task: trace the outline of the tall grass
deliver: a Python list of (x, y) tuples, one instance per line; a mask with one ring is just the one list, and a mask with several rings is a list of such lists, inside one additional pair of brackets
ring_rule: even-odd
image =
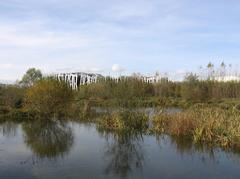
[(157, 133), (165, 133), (177, 137), (184, 137), (188, 138), (192, 140), (196, 143), (203, 143), (213, 145), (217, 145), (224, 148), (236, 148), (240, 149), (240, 112), (236, 109), (233, 108), (228, 110), (217, 107), (195, 106), (183, 112), (174, 114), (164, 114), (156, 116), (153, 121), (153, 126), (152, 130)]
[(116, 131), (121, 130), (133, 131), (134, 130), (143, 131), (148, 129), (148, 118), (146, 114), (137, 112), (127, 111), (123, 111), (121, 112), (115, 112), (108, 114), (105, 115), (98, 119), (98, 125), (100, 128), (104, 128), (104, 129)]

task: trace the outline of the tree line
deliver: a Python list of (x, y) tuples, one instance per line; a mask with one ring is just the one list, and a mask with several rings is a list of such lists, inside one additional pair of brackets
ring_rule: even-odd
[[(67, 83), (58, 81), (56, 79), (49, 77), (43, 77), (41, 71), (36, 69), (29, 69), (18, 84), (0, 86), (0, 114), (7, 113), (13, 110), (18, 109), (26, 111), (34, 111), (38, 113), (50, 114), (52, 115), (58, 113), (68, 112), (69, 106), (73, 106), (78, 109), (81, 104), (81, 101), (98, 101), (101, 103), (111, 101), (117, 102), (116, 104), (126, 105), (130, 102), (138, 101), (142, 101), (150, 98), (162, 100), (166, 99), (183, 100), (193, 102), (207, 102), (211, 100), (236, 99), (240, 99), (240, 82), (236, 81), (223, 82), (215, 81), (210, 78), (203, 80), (197, 75), (192, 73), (186, 75), (183, 81), (179, 82), (175, 82), (164, 79), (157, 83), (147, 83), (134, 76), (125, 77), (121, 80), (117, 82), (108, 77), (106, 80), (100, 80), (96, 83), (81, 86), (77, 91), (73, 91)], [(207, 65), (211, 67), (208, 67), (212, 69), (212, 65)]]
[(149, 97), (170, 98), (181, 98), (186, 100), (199, 101), (204, 101), (216, 99), (233, 98), (240, 98), (240, 82), (235, 81), (223, 82), (216, 81), (210, 80), (200, 80), (197, 75), (193, 74), (188, 74), (183, 81), (179, 82), (174, 82), (166, 80), (163, 80), (158, 83), (146, 83), (138, 79), (133, 77), (129, 77), (129, 79), (116, 82), (110, 79), (95, 84), (91, 84), (86, 86), (81, 86), (78, 92), (80, 98), (85, 98), (89, 99), (92, 98), (111, 99), (130, 100), (134, 98), (145, 98)]

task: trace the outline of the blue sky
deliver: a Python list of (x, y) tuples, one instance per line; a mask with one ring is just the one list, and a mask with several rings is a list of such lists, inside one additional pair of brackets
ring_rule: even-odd
[(20, 78), (29, 67), (37, 67), (46, 73), (68, 71), (78, 71), (99, 72), (105, 74), (114, 74), (111, 70), (113, 64), (119, 64), (120, 69), (125, 69), (124, 73), (139, 72), (149, 74), (158, 71), (179, 74), (185, 71), (197, 70), (200, 65), (204, 66), (210, 61), (218, 65), (222, 61), (233, 64), (236, 69), (240, 61), (240, 0), (234, 0), (120, 0), (40, 0), (0, 0), (0, 80), (15, 80)]

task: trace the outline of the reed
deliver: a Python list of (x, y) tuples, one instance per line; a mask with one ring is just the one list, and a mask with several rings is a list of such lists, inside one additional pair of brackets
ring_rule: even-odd
[(97, 120), (98, 126), (98, 127), (103, 128), (109, 130), (126, 130), (130, 131), (134, 130), (143, 131), (148, 129), (148, 118), (146, 114), (137, 112), (127, 111), (123, 111), (121, 112), (114, 112), (103, 116)]
[(153, 122), (153, 127), (154, 128), (150, 129), (156, 133), (165, 133), (177, 137), (186, 137), (194, 141), (194, 143), (203, 143), (213, 145), (217, 145), (224, 148), (236, 148), (240, 149), (240, 112), (238, 109), (234, 108), (226, 110), (220, 107), (207, 106), (203, 105), (204, 106), (195, 106), (184, 111), (179, 113), (173, 114), (162, 114), (154, 117)]

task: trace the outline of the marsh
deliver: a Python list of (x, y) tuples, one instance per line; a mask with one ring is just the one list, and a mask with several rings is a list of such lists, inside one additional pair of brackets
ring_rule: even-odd
[[(8, 120), (0, 124), (0, 178), (105, 178), (189, 178), (215, 178), (219, 179), (224, 178), (240, 178), (240, 154), (238, 151), (224, 150), (216, 147), (203, 145), (196, 145), (192, 141), (163, 134), (153, 135), (141, 130), (121, 130), (113, 131), (98, 127), (97, 123), (89, 122), (79, 122), (56, 120), (40, 120), (17, 122)], [(153, 110), (146, 109), (148, 116), (152, 116)]]

